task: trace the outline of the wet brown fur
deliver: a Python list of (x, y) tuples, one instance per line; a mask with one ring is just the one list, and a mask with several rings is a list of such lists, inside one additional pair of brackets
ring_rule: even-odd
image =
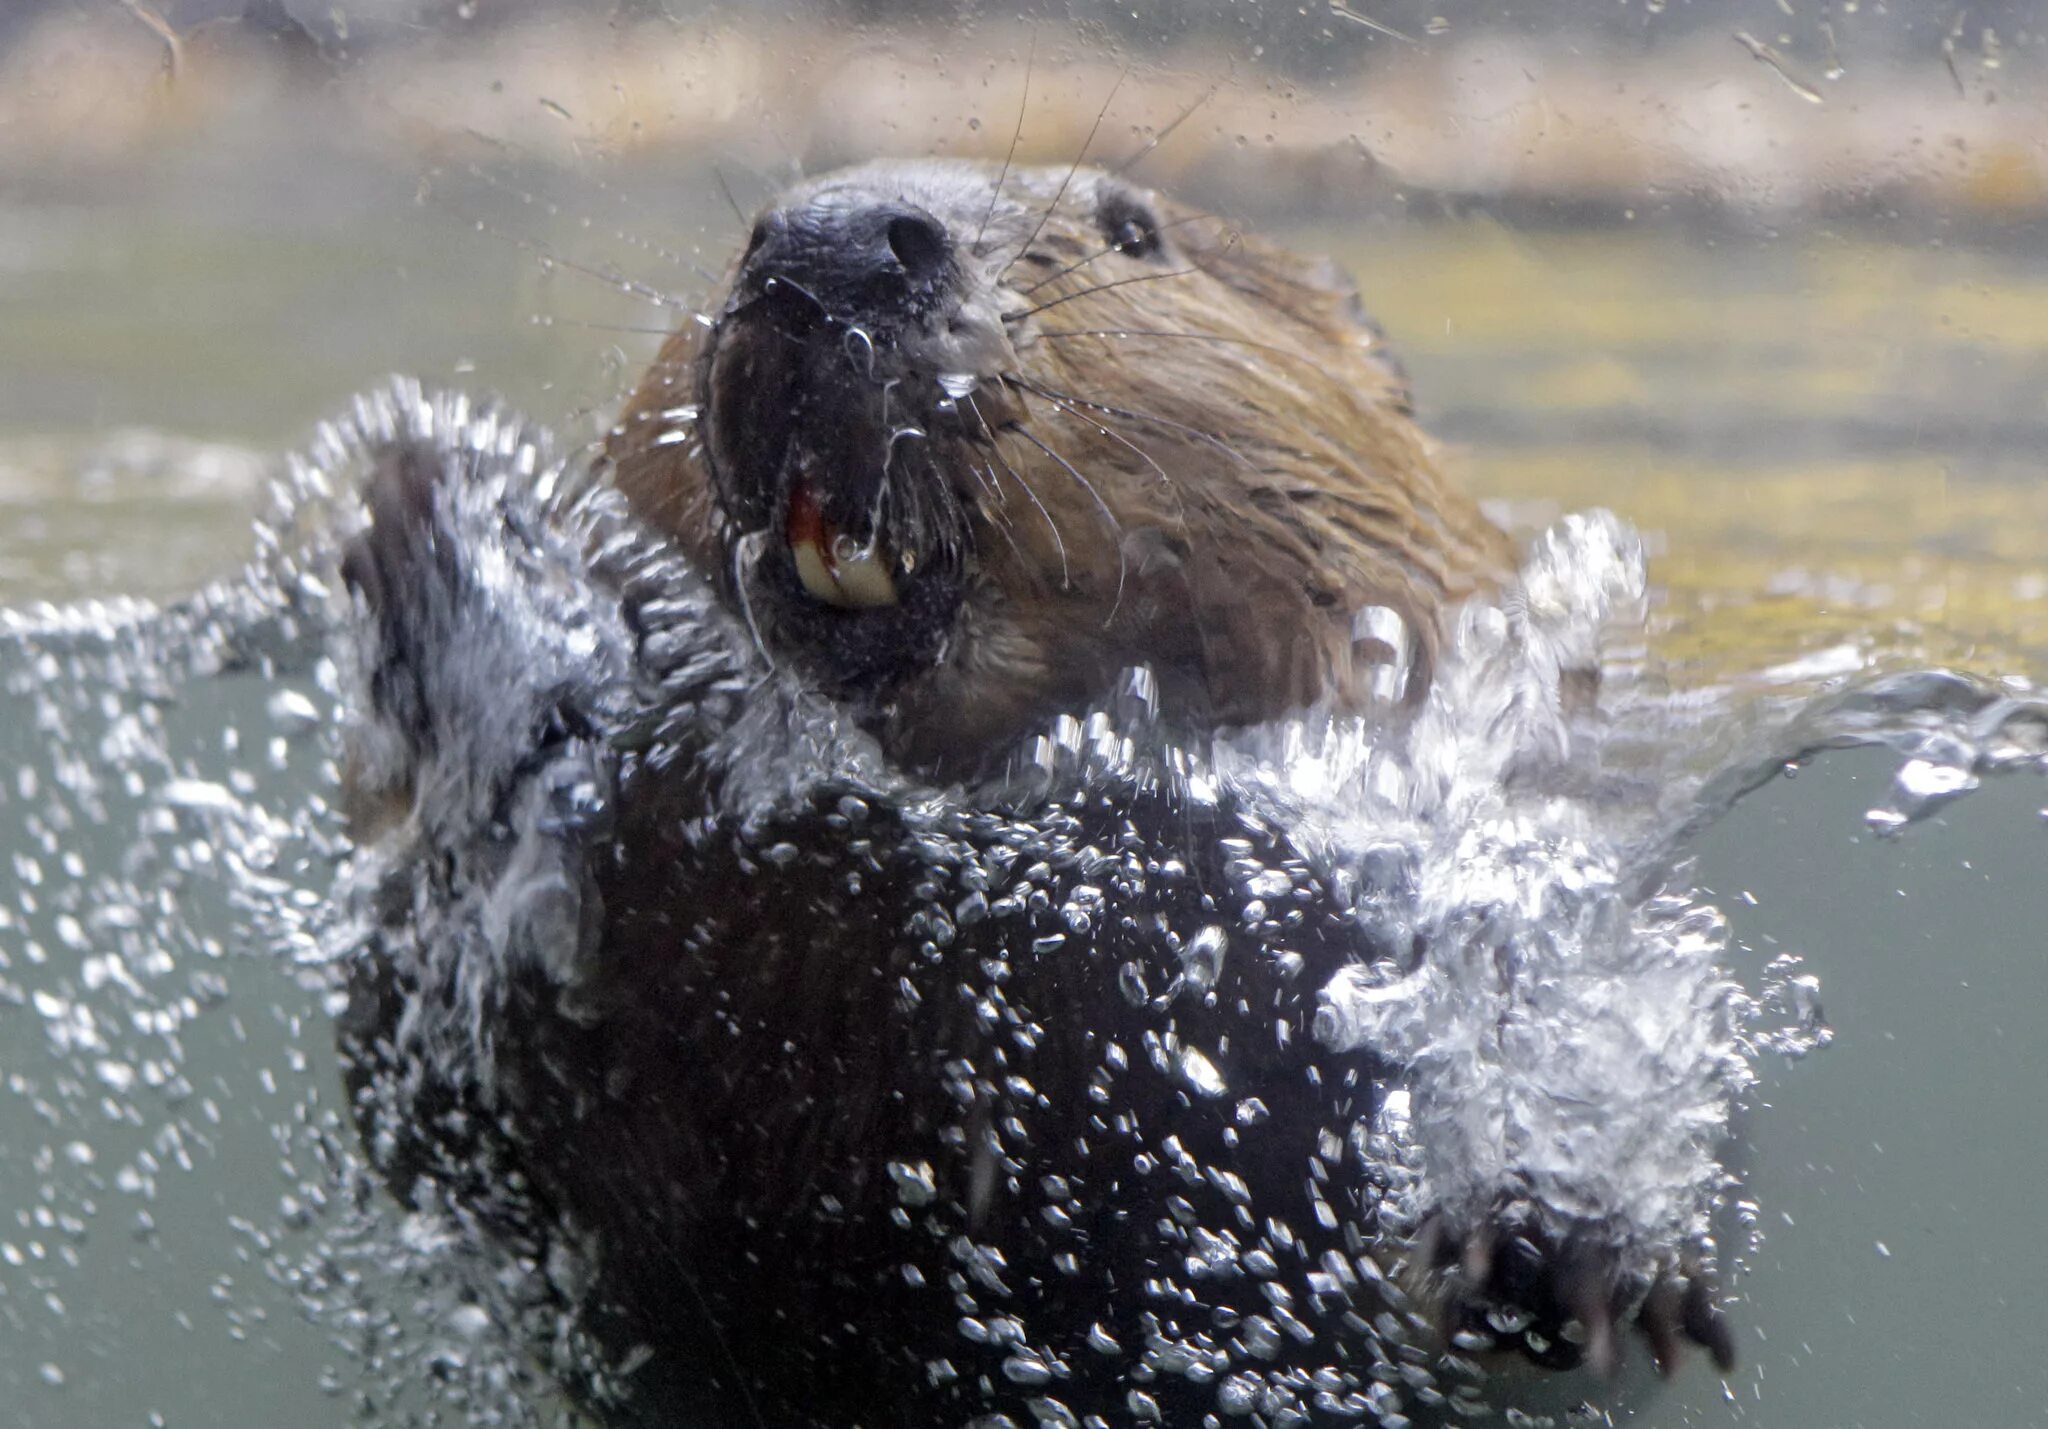
[[(993, 252), (968, 285), (994, 280), (1010, 343), (1006, 370), (986, 373), (970, 405), (994, 433), (992, 443), (955, 445), (949, 474), (971, 511), (972, 549), (958, 631), (943, 659), (898, 689), (883, 738), (912, 763), (1015, 736), (1032, 720), (1097, 698), (1124, 667), (1150, 664), (1169, 700), (1204, 724), (1249, 724), (1320, 702), (1342, 712), (1365, 707), (1384, 645), (1353, 643), (1353, 614), (1364, 605), (1392, 606), (1415, 633), (1415, 663), (1404, 679), (1409, 697), (1425, 686), (1447, 608), (1511, 570), (1510, 544), (1441, 473), (1433, 445), (1413, 419), (1403, 381), (1342, 275), (1151, 194), (1166, 252), (1146, 259), (1106, 245), (1089, 196), (1115, 179), (1089, 170), (1011, 170), (1001, 188), (1011, 227), (1039, 225), (1021, 249), (990, 223), (992, 165), (905, 165), (958, 246)], [(617, 483), (636, 507), (715, 571), (729, 568), (732, 530), (720, 513), (700, 440), (683, 439), (684, 413), (714, 401), (713, 329), (689, 322), (670, 339), (625, 408), (607, 449)], [(855, 174), (886, 182), (891, 170), (875, 165)]]

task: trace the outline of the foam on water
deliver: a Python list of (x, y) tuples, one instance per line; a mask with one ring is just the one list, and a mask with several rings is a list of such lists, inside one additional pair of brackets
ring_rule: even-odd
[[(2048, 767), (2048, 701), (2025, 682), (1905, 669), (1852, 649), (1714, 688), (1674, 689), (1647, 652), (1646, 569), (1635, 533), (1603, 512), (1564, 518), (1533, 543), (1518, 586), (1463, 613), (1427, 700), (1400, 736), (1384, 720), (1307, 717), (1197, 745), (1154, 717), (1146, 672), (1134, 670), (1113, 707), (1057, 720), (992, 787), (932, 790), (888, 770), (871, 741), (764, 659), (709, 588), (535, 429), (497, 408), (399, 383), (364, 398), (293, 466), (245, 575), (178, 604), (100, 603), (0, 613), (0, 829), (11, 889), (0, 901), (0, 1003), (14, 1022), (0, 1127), (33, 1160), (35, 1195), (0, 1231), (0, 1302), (16, 1320), (63, 1319), (67, 1272), (104, 1250), (87, 1232), (110, 1219), (147, 1231), (154, 1184), (208, 1143), (217, 1098), (186, 1075), (194, 1044), (232, 1039), (240, 986), (256, 966), (290, 968), (310, 1010), (340, 1011), (339, 965), (367, 939), (380, 899), (417, 896), (410, 863), (420, 847), (490, 850), (467, 903), (420, 913), (422, 934), (398, 953), (454, 997), (409, 1011), (400, 1036), (455, 1075), (491, 1079), (493, 1009), (513, 969), (536, 969), (573, 998), (592, 948), (576, 853), (610, 828), (610, 750), (718, 765), (735, 818), (781, 806), (828, 774), (899, 807), (986, 896), (947, 905), (961, 922), (1000, 901), (1013, 867), (973, 868), (972, 820), (993, 808), (1027, 846), (1073, 809), (1143, 793), (1233, 813), (1220, 853), (1233, 887), (1211, 924), (1174, 930), (1175, 988), (1131, 962), (1126, 997), (1209, 996), (1235, 960), (1274, 956), (1285, 911), (1313, 889), (1340, 902), (1366, 950), (1314, 987), (1313, 1038), (1337, 1064), (1400, 1069), (1369, 1123), (1325, 1158), (1332, 1176), (1370, 1181), (1377, 1222), (1340, 1277), (1378, 1276), (1387, 1306), (1406, 1306), (1432, 1244), (1472, 1245), (1509, 1206), (1533, 1234), (1600, 1223), (1644, 1283), (1714, 1260), (1730, 1116), (1765, 1049), (1798, 1053), (1823, 1040), (1809, 975), (1787, 958), (1752, 988), (1728, 971), (1724, 921), (1686, 882), (1684, 839), (1792, 757), (1829, 745), (1884, 744), (1902, 759), (1877, 829), (1903, 828), (2001, 770)], [(456, 1195), (400, 1213), (377, 1191), (327, 1084), (331, 1030), (314, 1015), (291, 1027), (276, 1140), (289, 1189), (235, 1208), (271, 1277), (353, 1348), (361, 1367), (335, 1376), (380, 1423), (440, 1402), (481, 1423), (538, 1422), (536, 1362), (573, 1374), (591, 1348), (559, 1307), (583, 1270), (570, 1252), (538, 1265), (490, 1242)], [(366, 714), (361, 610), (339, 595), (339, 552), (366, 517), (355, 491), (376, 448), (398, 437), (431, 445), (457, 474), (442, 558), (468, 574), (420, 617), (454, 658), (409, 695), (435, 726), (439, 755), (424, 762)], [(1375, 1387), (1369, 1412), (1390, 1424), (1420, 1403), (1476, 1404), (1484, 1381), (1397, 1315), (1359, 1331), (1415, 1372)], [(365, 789), (423, 788), (375, 854), (350, 849), (330, 805), (345, 737)], [(1272, 1089), (1239, 1084), (1200, 1045), (1150, 1047), (1198, 1099), (1227, 1099), (1246, 1127), (1264, 1119)], [(1114, 880), (1063, 884), (1064, 937), (1091, 938)], [(559, 707), (579, 722), (537, 767), (531, 731)], [(917, 1204), (929, 1167), (890, 1165), (903, 1204)], [(1261, 1402), (1248, 1379), (1225, 1381), (1218, 1404)], [(1032, 1380), (1030, 1345), (1018, 1346), (1014, 1382)]]

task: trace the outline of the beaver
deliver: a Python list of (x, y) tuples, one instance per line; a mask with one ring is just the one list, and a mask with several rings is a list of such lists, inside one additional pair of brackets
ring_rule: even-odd
[(1319, 703), (1349, 710), (1369, 701), (1394, 650), (1353, 628), (1360, 609), (1388, 609), (1412, 635), (1397, 684), (1422, 688), (1445, 610), (1511, 568), (1509, 542), (1439, 472), (1383, 340), (1345, 279), (1099, 171), (1026, 170), (997, 175), (968, 164), (928, 162), (853, 168), (799, 186), (761, 216), (707, 326), (684, 325), (629, 400), (608, 452), (621, 491), (750, 610), (771, 650), (788, 650), (824, 692), (859, 707), (892, 758), (940, 774), (968, 769), (1037, 719), (1087, 707), (1127, 668), (1152, 669), (1167, 705), (1195, 726), (1252, 724)]
[(351, 712), (345, 804), (360, 851), (344, 892), (361, 916), (340, 1035), (362, 1142), (395, 1194), (476, 1228), (568, 1313), (578, 1351), (556, 1355), (569, 1390), (608, 1423), (814, 1425), (1401, 1422), (1428, 1407), (1472, 1409), (1489, 1353), (1560, 1367), (1614, 1360), (1613, 1325), (1633, 1319), (1666, 1366), (1689, 1338), (1726, 1364), (1731, 1346), (1698, 1246), (1640, 1251), (1588, 1192), (1561, 1206), (1530, 1178), (1505, 1177), (1476, 1222), (1401, 1206), (1402, 1065), (1332, 1039), (1326, 989), (1363, 965), (1413, 965), (1430, 952), (1360, 912), (1400, 881), (1315, 859), (1272, 797), (1219, 774), (1210, 741), (1312, 710), (1399, 741), (1464, 602), (1513, 578), (1511, 542), (1441, 475), (1396, 365), (1348, 281), (1107, 172), (924, 161), (867, 165), (799, 184), (764, 211), (710, 304), (664, 345), (594, 462), (577, 463), (503, 413), (407, 388), (363, 408), (337, 460), (361, 475), (365, 517), (344, 554), (341, 665)]

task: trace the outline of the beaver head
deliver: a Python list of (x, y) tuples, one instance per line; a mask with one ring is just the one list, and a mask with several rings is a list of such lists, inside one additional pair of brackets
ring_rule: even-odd
[(798, 185), (765, 210), (703, 318), (671, 339), (626, 408), (608, 446), (618, 484), (636, 508), (712, 569), (773, 657), (789, 658), (879, 735), (892, 756), (926, 771), (963, 771), (1004, 752), (1032, 721), (1097, 700), (1125, 668), (1150, 666), (1169, 715), (1193, 727), (1255, 723), (1320, 701), (1342, 711), (1401, 701), (1426, 683), (1443, 608), (1508, 570), (1506, 540), (1440, 478), (1381, 339), (1341, 278), (1104, 172), (928, 161), (866, 165)]

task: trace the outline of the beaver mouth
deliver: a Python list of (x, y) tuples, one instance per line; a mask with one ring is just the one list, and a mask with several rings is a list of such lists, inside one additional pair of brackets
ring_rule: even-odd
[(733, 559), (729, 576), (750, 613), (809, 656), (840, 693), (881, 694), (912, 672), (939, 660), (963, 595), (969, 542), (967, 499), (956, 476), (993, 437), (975, 396), (1001, 390), (975, 373), (944, 374), (906, 354), (906, 343), (947, 320), (942, 308), (928, 317), (918, 304), (865, 302), (850, 312), (834, 310), (800, 280), (771, 274), (739, 291), (714, 329), (703, 379), (703, 436)]

